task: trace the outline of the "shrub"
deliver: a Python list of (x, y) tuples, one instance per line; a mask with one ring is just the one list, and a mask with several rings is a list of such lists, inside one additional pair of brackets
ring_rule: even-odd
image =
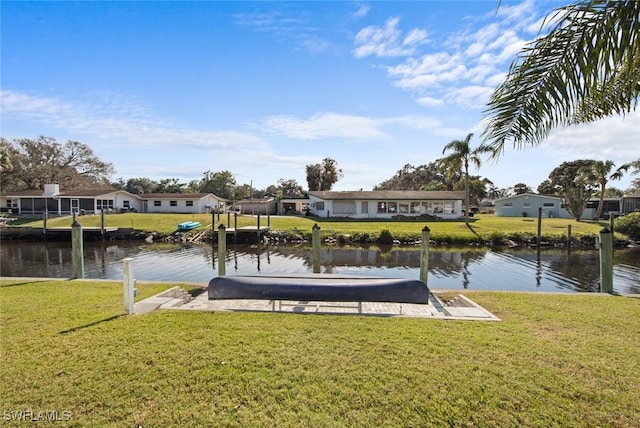
[(394, 238), (391, 232), (387, 229), (383, 229), (380, 233), (377, 239), (377, 243), (380, 244), (385, 245), (389, 245), (393, 244)]
[(636, 212), (620, 217), (615, 221), (614, 226), (615, 231), (622, 233), (628, 236), (633, 239), (640, 239), (640, 212)]

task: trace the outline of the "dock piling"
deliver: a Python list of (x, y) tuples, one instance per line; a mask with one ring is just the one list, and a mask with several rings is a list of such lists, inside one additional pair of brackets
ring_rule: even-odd
[(316, 274), (320, 273), (321, 269), (321, 229), (316, 222), (312, 228), (312, 247), (313, 269), (313, 273)]
[(83, 235), (82, 228), (81, 224), (77, 221), (75, 212), (73, 218), (73, 222), (71, 226), (72, 244), (72, 254), (73, 276), (74, 279), (80, 278), (84, 278), (84, 266), (83, 243)]
[(421, 248), (420, 271), (420, 280), (426, 284), (427, 284), (428, 275), (429, 257), (430, 231), (427, 225), (422, 229), (422, 243)]
[(218, 276), (225, 276), (226, 272), (226, 229), (224, 225), (220, 224), (218, 228)]

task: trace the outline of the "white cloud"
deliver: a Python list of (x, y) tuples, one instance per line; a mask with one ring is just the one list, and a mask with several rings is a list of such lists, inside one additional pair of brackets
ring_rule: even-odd
[(471, 109), (476, 108), (484, 108), (484, 103), (490, 96), (494, 88), (484, 86), (474, 85), (470, 85), (449, 92), (448, 95), (455, 104), (461, 105)]
[(362, 3), (357, 5), (358, 7), (357, 9), (353, 14), (354, 17), (363, 17), (367, 15), (370, 9), (370, 6)]
[(412, 29), (403, 40), (401, 31), (397, 28), (400, 21), (398, 17), (392, 17), (387, 20), (384, 27), (372, 26), (365, 27), (358, 32), (355, 37), (355, 43), (356, 47), (353, 52), (356, 58), (364, 58), (369, 56), (386, 57), (392, 57), (405, 56), (413, 54), (417, 46), (423, 43), (427, 40), (427, 31), (420, 29)]
[(583, 159), (612, 160), (618, 165), (640, 158), (637, 137), (640, 133), (640, 111), (636, 111), (624, 116), (613, 116), (591, 123), (559, 129), (551, 133), (545, 144), (551, 152), (567, 160)]
[(178, 144), (184, 147), (203, 149), (220, 148), (259, 147), (264, 146), (264, 142), (255, 136), (235, 131), (220, 130), (204, 131), (196, 131), (182, 127), (166, 119), (152, 118), (144, 108), (121, 99), (114, 100), (112, 96), (104, 105), (97, 102), (92, 103), (63, 101), (53, 98), (35, 96), (15, 91), (2, 90), (0, 94), (3, 117), (39, 123), (75, 134), (81, 134), (142, 145), (148, 145), (174, 147)]
[(534, 1), (528, 0), (517, 4), (501, 4), (493, 11), (482, 16), (475, 16), (468, 20), (467, 27), (461, 31), (443, 35), (441, 40), (426, 44), (428, 34), (423, 30), (414, 30), (416, 35), (406, 36), (405, 40), (416, 40), (409, 50), (399, 43), (402, 38), (397, 17), (388, 18), (384, 27), (371, 26), (361, 29), (355, 41), (355, 55), (359, 58), (370, 56), (385, 57), (392, 61), (397, 57), (404, 57), (394, 64), (384, 66), (393, 85), (413, 93), (418, 104), (427, 107), (438, 107), (449, 104), (466, 107), (481, 108), (487, 103), (491, 92), (488, 88), (495, 88), (506, 74), (510, 64), (525, 45), (533, 24), (540, 25), (540, 14)]
[(418, 98), (417, 102), (421, 105), (427, 107), (431, 107), (440, 106), (444, 104), (444, 100), (440, 98), (437, 98), (425, 96), (423, 97)]
[(375, 120), (362, 116), (354, 116), (331, 113), (319, 113), (306, 120), (297, 118), (292, 116), (274, 116), (269, 118), (262, 124), (262, 128), (268, 132), (280, 134), (293, 139), (311, 140), (323, 138), (337, 138), (353, 140), (385, 140), (389, 138), (388, 135), (381, 131), (378, 124)]

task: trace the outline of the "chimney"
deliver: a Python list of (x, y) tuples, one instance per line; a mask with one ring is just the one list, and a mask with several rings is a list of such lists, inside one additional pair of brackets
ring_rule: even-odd
[(60, 191), (58, 183), (45, 183), (44, 188), (43, 197), (53, 197), (59, 194)]

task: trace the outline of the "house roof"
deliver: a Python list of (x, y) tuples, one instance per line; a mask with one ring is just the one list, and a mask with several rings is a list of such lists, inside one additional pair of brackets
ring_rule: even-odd
[(150, 193), (146, 194), (137, 194), (136, 196), (142, 199), (201, 199), (207, 196), (211, 195), (215, 197), (220, 200), (225, 200), (214, 195), (210, 193)]
[(142, 199), (199, 199), (207, 195), (206, 193), (144, 193), (142, 194), (135, 195)]
[[(227, 201), (226, 199), (218, 197), (210, 193), (161, 193), (133, 194), (124, 190), (108, 189), (101, 190), (63, 190), (54, 195), (56, 198), (63, 197), (97, 197), (112, 193), (124, 193), (136, 198), (149, 200), (150, 199), (191, 199), (201, 199), (207, 196), (211, 195), (222, 201)], [(45, 197), (42, 190), (28, 190), (12, 192), (2, 192), (1, 197)]]
[(525, 197), (536, 197), (550, 199), (558, 200), (562, 200), (562, 198), (557, 196), (540, 194), (527, 193), (523, 193), (523, 194), (512, 195), (507, 197), (496, 199), (495, 202), (513, 199), (517, 199)]
[[(129, 193), (125, 191), (120, 191), (113, 189), (103, 189), (101, 190), (64, 190), (60, 191), (53, 196), (58, 197), (94, 197), (117, 192)], [(43, 190), (34, 189), (36, 190), (28, 190), (8, 192), (2, 192), (2, 196), (7, 197), (45, 197)], [(46, 197), (50, 198), (51, 194)]]
[(310, 191), (309, 195), (322, 199), (329, 200), (419, 200), (463, 200), (465, 196), (465, 191)]
[(236, 201), (236, 204), (257, 204), (270, 203), (275, 201), (275, 198), (262, 198), (258, 199), (244, 199)]

